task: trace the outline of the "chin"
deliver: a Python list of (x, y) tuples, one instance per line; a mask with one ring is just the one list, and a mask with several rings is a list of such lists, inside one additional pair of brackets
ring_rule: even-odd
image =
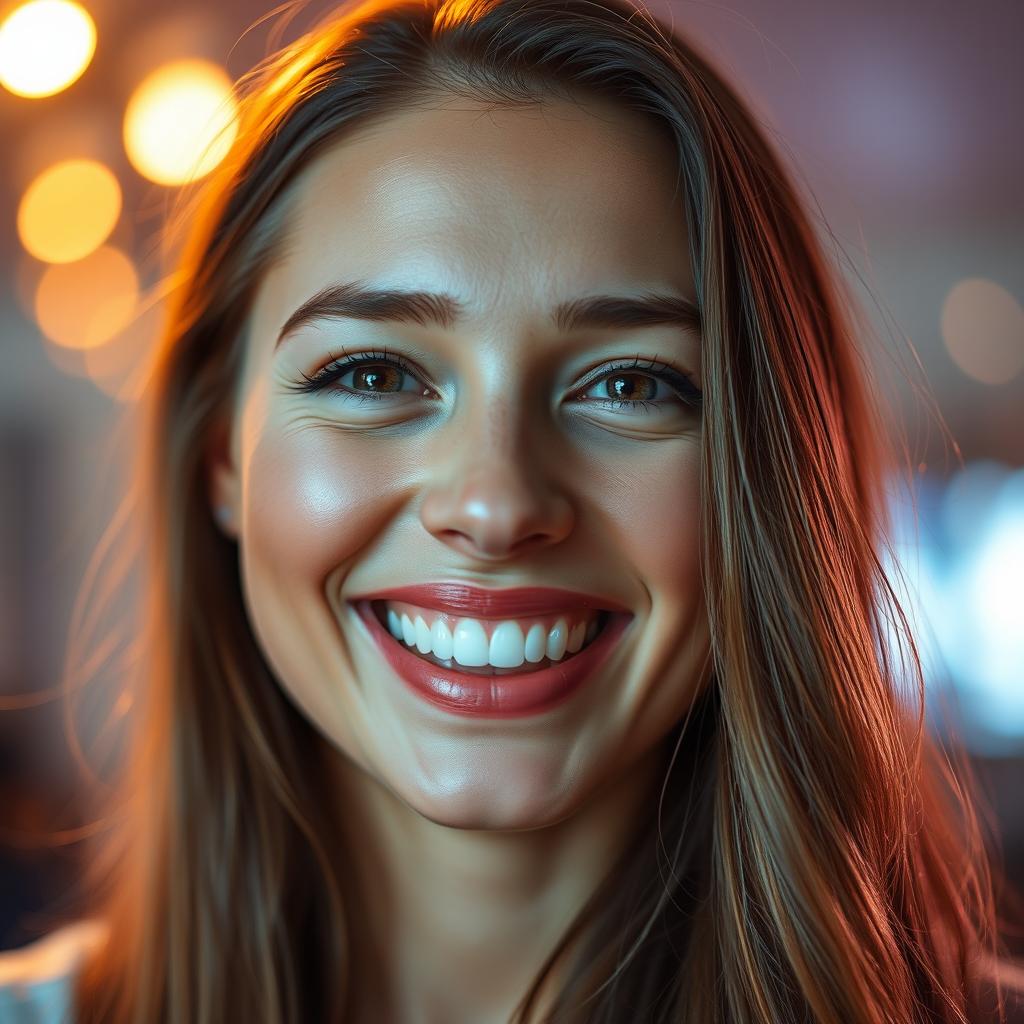
[(435, 824), (466, 830), (495, 831), (519, 831), (547, 827), (571, 815), (582, 799), (582, 795), (551, 787), (551, 779), (514, 777), (493, 768), (475, 778), (463, 770), (457, 779), (448, 779), (443, 786), (435, 785), (428, 787), (407, 780), (398, 791), (399, 797), (412, 809)]
[(516, 812), (502, 813), (486, 807), (471, 807), (449, 808), (433, 803), (425, 806), (413, 806), (414, 810), (433, 823), (453, 829), (496, 832), (525, 831), (549, 827), (568, 815), (554, 816), (546, 815), (539, 809), (522, 808)]

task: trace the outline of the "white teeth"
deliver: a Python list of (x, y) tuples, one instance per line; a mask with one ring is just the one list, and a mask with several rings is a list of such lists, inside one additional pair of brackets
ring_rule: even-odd
[(465, 618), (457, 620), (453, 636), (453, 659), (460, 664), (471, 667), (481, 667), (488, 664), (489, 647), (487, 635), (481, 623), (474, 619)]
[(530, 629), (526, 637), (524, 647), (524, 656), (527, 661), (533, 663), (540, 662), (545, 657), (546, 649), (546, 633), (541, 623), (535, 623)]
[(424, 620), (421, 616), (417, 616), (415, 620), (416, 644), (418, 651), (424, 654), (432, 652), (432, 640), (431, 631)]
[(546, 644), (546, 656), (553, 661), (559, 661), (564, 655), (566, 650), (568, 627), (565, 618), (559, 618), (554, 627), (548, 632)]
[(500, 668), (512, 668), (520, 666), (524, 660), (524, 651), (525, 641), (522, 630), (518, 623), (514, 621), (503, 621), (495, 628), (490, 640), (488, 659), (490, 665)]
[(565, 616), (559, 617), (550, 630), (545, 630), (543, 623), (535, 622), (524, 637), (523, 628), (517, 620), (505, 620), (497, 623), (489, 639), (483, 624), (474, 618), (459, 618), (451, 629), (444, 617), (438, 617), (429, 627), (423, 615), (398, 614), (393, 608), (385, 608), (387, 627), (392, 636), (423, 654), (431, 654), (442, 662), (451, 660), (466, 667), (517, 668), (527, 662), (535, 665), (546, 658), (553, 662), (560, 661), (568, 654), (575, 654), (599, 632), (599, 621), (596, 617), (588, 622), (578, 622), (571, 631)]
[(389, 608), (387, 611), (387, 622), (388, 628), (393, 637), (400, 640), (404, 639), (401, 621), (398, 615), (394, 610)]
[(438, 617), (431, 628), (432, 653), (441, 660), (446, 660), (453, 657), (453, 639), (451, 631), (443, 619)]
[(410, 618), (407, 614), (403, 613), (401, 617), (401, 625), (404, 642), (409, 646), (413, 646), (415, 642), (416, 636), (415, 626)]

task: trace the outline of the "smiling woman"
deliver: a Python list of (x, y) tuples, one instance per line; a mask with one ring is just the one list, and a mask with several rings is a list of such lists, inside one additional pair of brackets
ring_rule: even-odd
[(902, 621), (880, 567), (883, 448), (841, 295), (783, 167), (732, 90), (682, 36), (620, 0), (374, 1), (336, 16), (244, 79), (239, 137), (190, 210), (176, 308), (149, 387), (138, 533), (152, 572), (135, 740), (106, 819), (116, 824), (90, 871), (86, 912), (111, 930), (74, 979), (78, 1022), (616, 1022), (904, 1024), (996, 1020), (1003, 999), (992, 885), (966, 780), (955, 777), (896, 688), (901, 657), (890, 624)]

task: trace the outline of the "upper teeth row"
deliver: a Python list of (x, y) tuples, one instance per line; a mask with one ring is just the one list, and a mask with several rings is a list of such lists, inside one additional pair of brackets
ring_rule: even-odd
[(489, 638), (483, 624), (474, 618), (459, 618), (451, 629), (441, 616), (429, 627), (421, 615), (398, 614), (393, 608), (387, 608), (387, 624), (391, 635), (424, 654), (431, 654), (442, 660), (452, 659), (461, 665), (475, 667), (488, 665), (498, 668), (515, 668), (526, 662), (537, 663), (546, 657), (555, 662), (563, 658), (566, 652), (575, 653), (595, 636), (599, 626), (596, 619), (578, 622), (571, 630), (566, 619), (560, 617), (549, 631), (540, 623), (534, 623), (525, 635), (519, 623), (514, 620), (500, 621)]

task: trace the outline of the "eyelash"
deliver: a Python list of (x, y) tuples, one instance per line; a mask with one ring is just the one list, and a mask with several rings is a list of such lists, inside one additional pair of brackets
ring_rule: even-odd
[[(418, 372), (398, 353), (389, 353), (386, 348), (382, 351), (375, 350), (352, 356), (343, 349), (341, 356), (330, 353), (331, 361), (312, 376), (301, 373), (303, 383), (290, 385), (288, 389), (302, 393), (314, 393), (325, 389), (351, 371), (374, 365), (390, 365), (411, 376), (418, 377)], [(579, 391), (589, 390), (593, 385), (618, 372), (639, 370), (663, 382), (675, 391), (682, 402), (693, 409), (701, 409), (702, 393), (693, 383), (689, 376), (656, 359), (642, 360), (638, 354), (632, 361), (625, 361), (606, 368), (582, 386)], [(641, 408), (646, 412), (660, 405), (660, 401), (617, 399), (589, 399), (598, 402), (603, 406), (617, 409), (627, 406), (634, 409)], [(399, 392), (374, 393), (356, 391), (342, 385), (335, 389), (348, 400), (353, 399), (361, 403), (381, 400)]]

